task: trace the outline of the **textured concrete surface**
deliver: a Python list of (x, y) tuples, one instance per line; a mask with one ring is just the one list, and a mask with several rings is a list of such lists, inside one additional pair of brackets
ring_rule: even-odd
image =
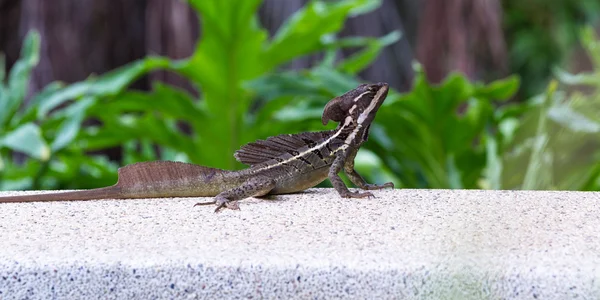
[(225, 211), (215, 215), (211, 206), (192, 207), (200, 198), (9, 204), (0, 204), (0, 299), (99, 299), (240, 298), (314, 298), (503, 299), (600, 299), (600, 193), (561, 192), (411, 190), (375, 191), (377, 199), (341, 199), (330, 189), (313, 189), (303, 194), (272, 197), (268, 200), (250, 199), (240, 202), (241, 211)]

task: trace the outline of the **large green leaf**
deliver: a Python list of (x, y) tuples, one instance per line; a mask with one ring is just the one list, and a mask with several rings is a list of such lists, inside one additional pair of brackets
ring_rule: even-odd
[(3, 82), (4, 72), (4, 62), (0, 63), (0, 68), (2, 68), (2, 76), (0, 76), (0, 127), (6, 126), (7, 123), (25, 99), (29, 78), (32, 70), (37, 64), (39, 60), (39, 50), (40, 38), (38, 32), (32, 31), (25, 38), (20, 57), (11, 68), (6, 87)]
[[(394, 43), (400, 39), (401, 35), (399, 31), (394, 31), (378, 39), (370, 38), (367, 40), (362, 40), (357, 44), (362, 47), (365, 43), (368, 46), (344, 60), (340, 62), (337, 68), (345, 73), (355, 74), (363, 70), (375, 60), (383, 49), (385, 47)], [(342, 42), (341, 46), (345, 46)]]
[(93, 97), (87, 97), (65, 109), (65, 119), (59, 127), (51, 144), (50, 147), (53, 153), (55, 153), (70, 145), (75, 139), (80, 131), (81, 126), (86, 116), (87, 109), (95, 103), (97, 99)]
[(512, 95), (516, 93), (518, 89), (520, 84), (520, 80), (518, 76), (510, 76), (510, 77), (500, 80), (495, 81), (486, 86), (479, 88), (475, 95), (495, 100), (506, 100), (510, 99)]
[[(258, 120), (250, 111), (254, 108), (253, 95), (246, 90), (244, 82), (254, 80), (273, 71), (278, 67), (298, 57), (319, 51), (332, 50), (331, 43), (324, 42), (326, 35), (333, 34), (340, 30), (345, 19), (352, 13), (364, 13), (378, 5), (380, 1), (368, 0), (348, 0), (332, 2), (312, 1), (305, 7), (294, 14), (278, 31), (272, 40), (268, 40), (268, 32), (258, 23), (256, 14), (260, 1), (254, 0), (211, 1), (197, 0), (189, 0), (201, 17), (202, 38), (191, 58), (175, 63), (174, 68), (196, 85), (202, 93), (202, 107), (206, 109), (204, 124), (211, 124), (211, 136), (204, 135), (210, 142), (212, 147), (203, 147), (201, 156), (220, 167), (231, 168), (238, 166), (231, 155), (244, 142), (256, 136), (258, 131), (244, 127)], [(378, 41), (379, 45), (387, 40)]]
[(169, 67), (170, 62), (166, 59), (157, 57), (150, 57), (127, 65), (107, 73), (97, 78), (89, 78), (88, 80), (70, 85), (62, 89), (54, 91), (42, 99), (38, 99), (38, 105), (31, 108), (37, 108), (37, 118), (45, 118), (49, 112), (67, 101), (76, 99), (85, 96), (103, 96), (103, 97), (115, 95), (122, 91), (136, 79), (144, 74), (156, 69)]
[(0, 147), (5, 147), (15, 151), (22, 152), (37, 159), (44, 161), (48, 160), (51, 154), (50, 149), (46, 142), (43, 138), (40, 130), (38, 126), (32, 123), (27, 123), (7, 133), (2, 137), (0, 137)]
[(327, 34), (339, 31), (349, 13), (353, 11), (359, 11), (363, 13), (380, 5), (380, 1), (366, 0), (351, 0), (349, 1), (323, 2), (324, 1), (311, 1), (302, 9), (298, 11), (283, 24), (266, 50), (265, 55), (268, 58), (269, 66), (273, 67), (287, 62), (294, 58), (308, 54), (320, 49), (324, 46), (322, 37)]

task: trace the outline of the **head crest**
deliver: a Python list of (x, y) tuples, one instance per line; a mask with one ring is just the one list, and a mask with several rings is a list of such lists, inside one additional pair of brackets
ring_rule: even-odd
[[(346, 117), (348, 109), (349, 109), (347, 101), (342, 97), (336, 97), (328, 102), (324, 109), (322, 117), (322, 121), (323, 125), (327, 124), (329, 120), (335, 121), (336, 122), (340, 122)], [(352, 105), (352, 103), (349, 104)]]

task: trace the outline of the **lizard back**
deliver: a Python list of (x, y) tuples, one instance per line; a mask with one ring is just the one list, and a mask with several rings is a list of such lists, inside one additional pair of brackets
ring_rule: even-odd
[(248, 172), (267, 175), (276, 179), (276, 186), (271, 193), (278, 194), (296, 192), (315, 186), (327, 178), (329, 168), (335, 158), (334, 153), (339, 149), (347, 135), (348, 129), (341, 128), (336, 130), (279, 135), (247, 144), (237, 151), (234, 155), (238, 161), (251, 166)]

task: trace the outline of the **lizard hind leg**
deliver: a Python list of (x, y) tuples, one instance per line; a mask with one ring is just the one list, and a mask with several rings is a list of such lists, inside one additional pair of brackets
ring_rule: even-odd
[(257, 176), (249, 179), (241, 185), (237, 187), (224, 191), (215, 196), (215, 201), (204, 203), (197, 203), (196, 205), (216, 204), (217, 206), (214, 212), (219, 212), (222, 208), (226, 207), (230, 209), (239, 210), (239, 207), (236, 201), (250, 197), (259, 197), (267, 194), (276, 186), (275, 180), (265, 176)]

